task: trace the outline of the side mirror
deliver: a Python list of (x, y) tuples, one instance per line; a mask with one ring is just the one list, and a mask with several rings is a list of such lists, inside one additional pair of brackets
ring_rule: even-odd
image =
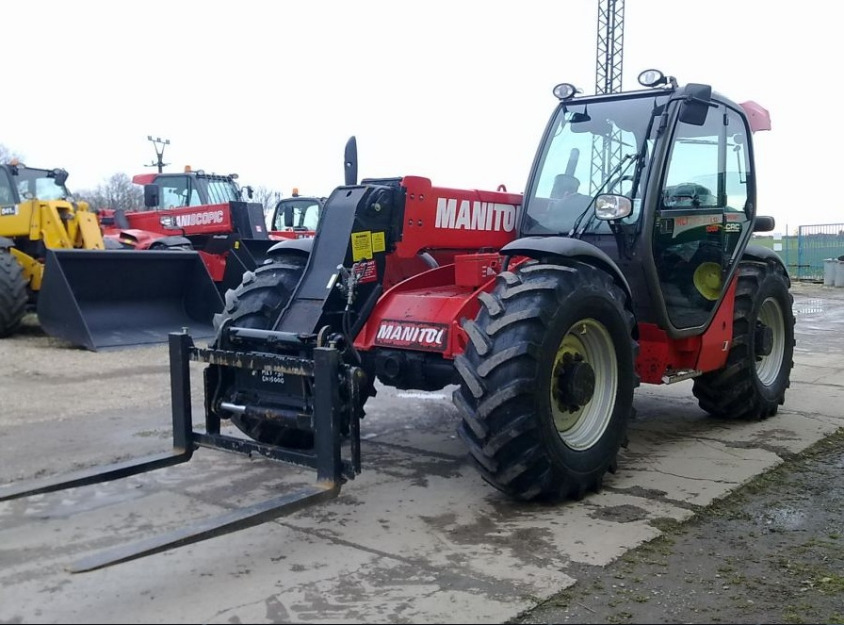
[(57, 185), (60, 186), (64, 186), (66, 182), (69, 175), (67, 171), (63, 169), (58, 168), (53, 170), (53, 176)]
[(146, 184), (144, 187), (144, 205), (148, 208), (153, 208), (159, 206), (160, 200), (160, 190), (158, 184)]
[(754, 221), (753, 226), (753, 232), (769, 232), (775, 229), (775, 219), (770, 216), (757, 216)]
[(624, 196), (612, 194), (602, 194), (597, 196), (595, 203), (595, 217), (600, 220), (609, 221), (620, 219), (627, 217), (632, 214), (632, 203), (630, 199)]
[(710, 105), (712, 89), (709, 85), (690, 83), (685, 88), (685, 98), (681, 105), (679, 117), (680, 121), (691, 125), (702, 126), (705, 122)]

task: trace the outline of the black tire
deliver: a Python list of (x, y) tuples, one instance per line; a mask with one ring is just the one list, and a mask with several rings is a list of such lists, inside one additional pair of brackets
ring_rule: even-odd
[(789, 290), (790, 282), (785, 269), (777, 262), (766, 263), (743, 261), (740, 266), (735, 300), (732, 343), (726, 364), (722, 369), (694, 378), (693, 393), (702, 409), (716, 417), (730, 419), (763, 419), (776, 414), (779, 406), (783, 404), (786, 390), (790, 385), (790, 373), (793, 366), (794, 330), (793, 297)]
[(240, 286), (226, 291), (224, 311), (214, 316), (213, 322), (215, 329), (219, 329), (224, 321), (231, 319), (234, 326), (268, 330), (290, 298), (303, 272), (307, 258), (302, 256), (289, 255), (277, 258), (253, 271), (244, 272)]
[[(269, 329), (289, 300), (304, 270), (307, 258), (293, 255), (278, 258), (267, 264), (245, 273), (240, 286), (226, 292), (224, 312), (214, 316), (213, 324), (217, 330), (229, 318), (234, 326), (259, 329)], [(270, 420), (235, 414), (231, 416), (232, 423), (245, 434), (258, 442), (298, 449), (308, 449), (313, 447), (313, 432), (282, 426)]]
[(458, 430), (484, 480), (516, 499), (556, 501), (581, 498), (587, 491), (599, 491), (605, 472), (616, 470), (618, 449), (627, 442), (627, 422), (633, 416), (632, 398), (639, 381), (634, 368), (638, 346), (634, 338), (634, 318), (628, 307), (626, 295), (605, 271), (574, 261), (566, 267), (533, 262), (499, 275), (493, 291), (480, 297), (482, 305), (476, 319), (462, 324), (471, 339), (464, 353), (454, 360), (462, 380), (453, 397), (463, 419)]
[(0, 338), (8, 337), (15, 333), (20, 326), (25, 313), (28, 300), (27, 285), (21, 266), (8, 250), (2, 249), (0, 253)]
[(159, 243), (153, 243), (149, 248), (149, 250), (154, 251), (193, 251), (194, 249), (191, 244), (180, 244), (170, 245)]

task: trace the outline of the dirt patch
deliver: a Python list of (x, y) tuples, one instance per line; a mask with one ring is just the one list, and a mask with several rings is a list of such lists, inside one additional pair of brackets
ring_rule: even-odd
[(844, 429), (742, 487), (729, 496), (703, 510), (685, 525), (670, 521), (659, 523), (664, 535), (628, 553), (607, 567), (578, 566), (569, 571), (578, 583), (510, 623), (844, 623), (844, 479)]

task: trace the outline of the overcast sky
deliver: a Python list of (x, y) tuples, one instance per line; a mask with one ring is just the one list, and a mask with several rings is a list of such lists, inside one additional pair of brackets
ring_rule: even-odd
[[(552, 87), (569, 81), (594, 94), (598, 0), (530, 1), (418, 0), (295, 0), (94, 2), (89, 0), (4, 2), (2, 44), (7, 67), (0, 142), (33, 166), (67, 168), (71, 189), (92, 189), (115, 173), (135, 174), (154, 171), (155, 150), (147, 135), (171, 140), (163, 152), (168, 171), (180, 171), (186, 165), (219, 173), (240, 173), (240, 182), (289, 193), (295, 186), (304, 194), (326, 195), (343, 182), (342, 152), (349, 135), (357, 136), (361, 177), (424, 175), (440, 186), (523, 191), (540, 135), (555, 105)], [(844, 211), (830, 179), (840, 177), (842, 135), (836, 86), (842, 57), (839, 4), (823, 0), (781, 3), (759, 0), (625, 0), (623, 88), (637, 89), (640, 70), (656, 67), (684, 82), (703, 82), (736, 101), (755, 100), (770, 111), (773, 131), (756, 134), (760, 213), (775, 215), (780, 232), (801, 224), (844, 223)]]

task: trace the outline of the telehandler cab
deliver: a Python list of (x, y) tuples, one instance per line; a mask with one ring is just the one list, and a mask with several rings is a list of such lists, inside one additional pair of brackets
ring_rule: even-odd
[(326, 198), (314, 196), (301, 196), (295, 187), (291, 196), (278, 201), (272, 211), (267, 217), (270, 234), (277, 239), (304, 238), (314, 237)]
[[(553, 90), (559, 100), (541, 140), (524, 195), (436, 187), (420, 176), (357, 181), (354, 142), (346, 148), (347, 184), (334, 190), (323, 207), (326, 215), (315, 238), (281, 242), (271, 249), (272, 262), (244, 275), (242, 284), (227, 294), (225, 310), (215, 318), (216, 335), (209, 347), (197, 347), (187, 332), (170, 334), (174, 453), (7, 491), (6, 499), (108, 479), (188, 460), (198, 446), (253, 453), (317, 470), (316, 486), (193, 527), (90, 557), (75, 566), (77, 571), (103, 567), (255, 524), (337, 495), (342, 484), (361, 471), (360, 427), (366, 401), (375, 394), (375, 381), (401, 389), (433, 390), (453, 385), (460, 435), (481, 475), (494, 487), (519, 500), (563, 501), (600, 489), (606, 473), (616, 471), (618, 450), (626, 444), (635, 388), (641, 383), (668, 384), (690, 378), (701, 409), (720, 418), (761, 419), (774, 415), (784, 399), (792, 367), (794, 324), (789, 275), (776, 253), (751, 244), (752, 232), (772, 230), (774, 219), (757, 215), (753, 132), (771, 128), (768, 112), (752, 102), (737, 104), (702, 84), (681, 85), (653, 69), (640, 74), (643, 91), (580, 97), (572, 84), (560, 84)], [(204, 362), (205, 429), (196, 432), (191, 424), (189, 362)], [(220, 434), (223, 421), (231, 421), (245, 437)]]

